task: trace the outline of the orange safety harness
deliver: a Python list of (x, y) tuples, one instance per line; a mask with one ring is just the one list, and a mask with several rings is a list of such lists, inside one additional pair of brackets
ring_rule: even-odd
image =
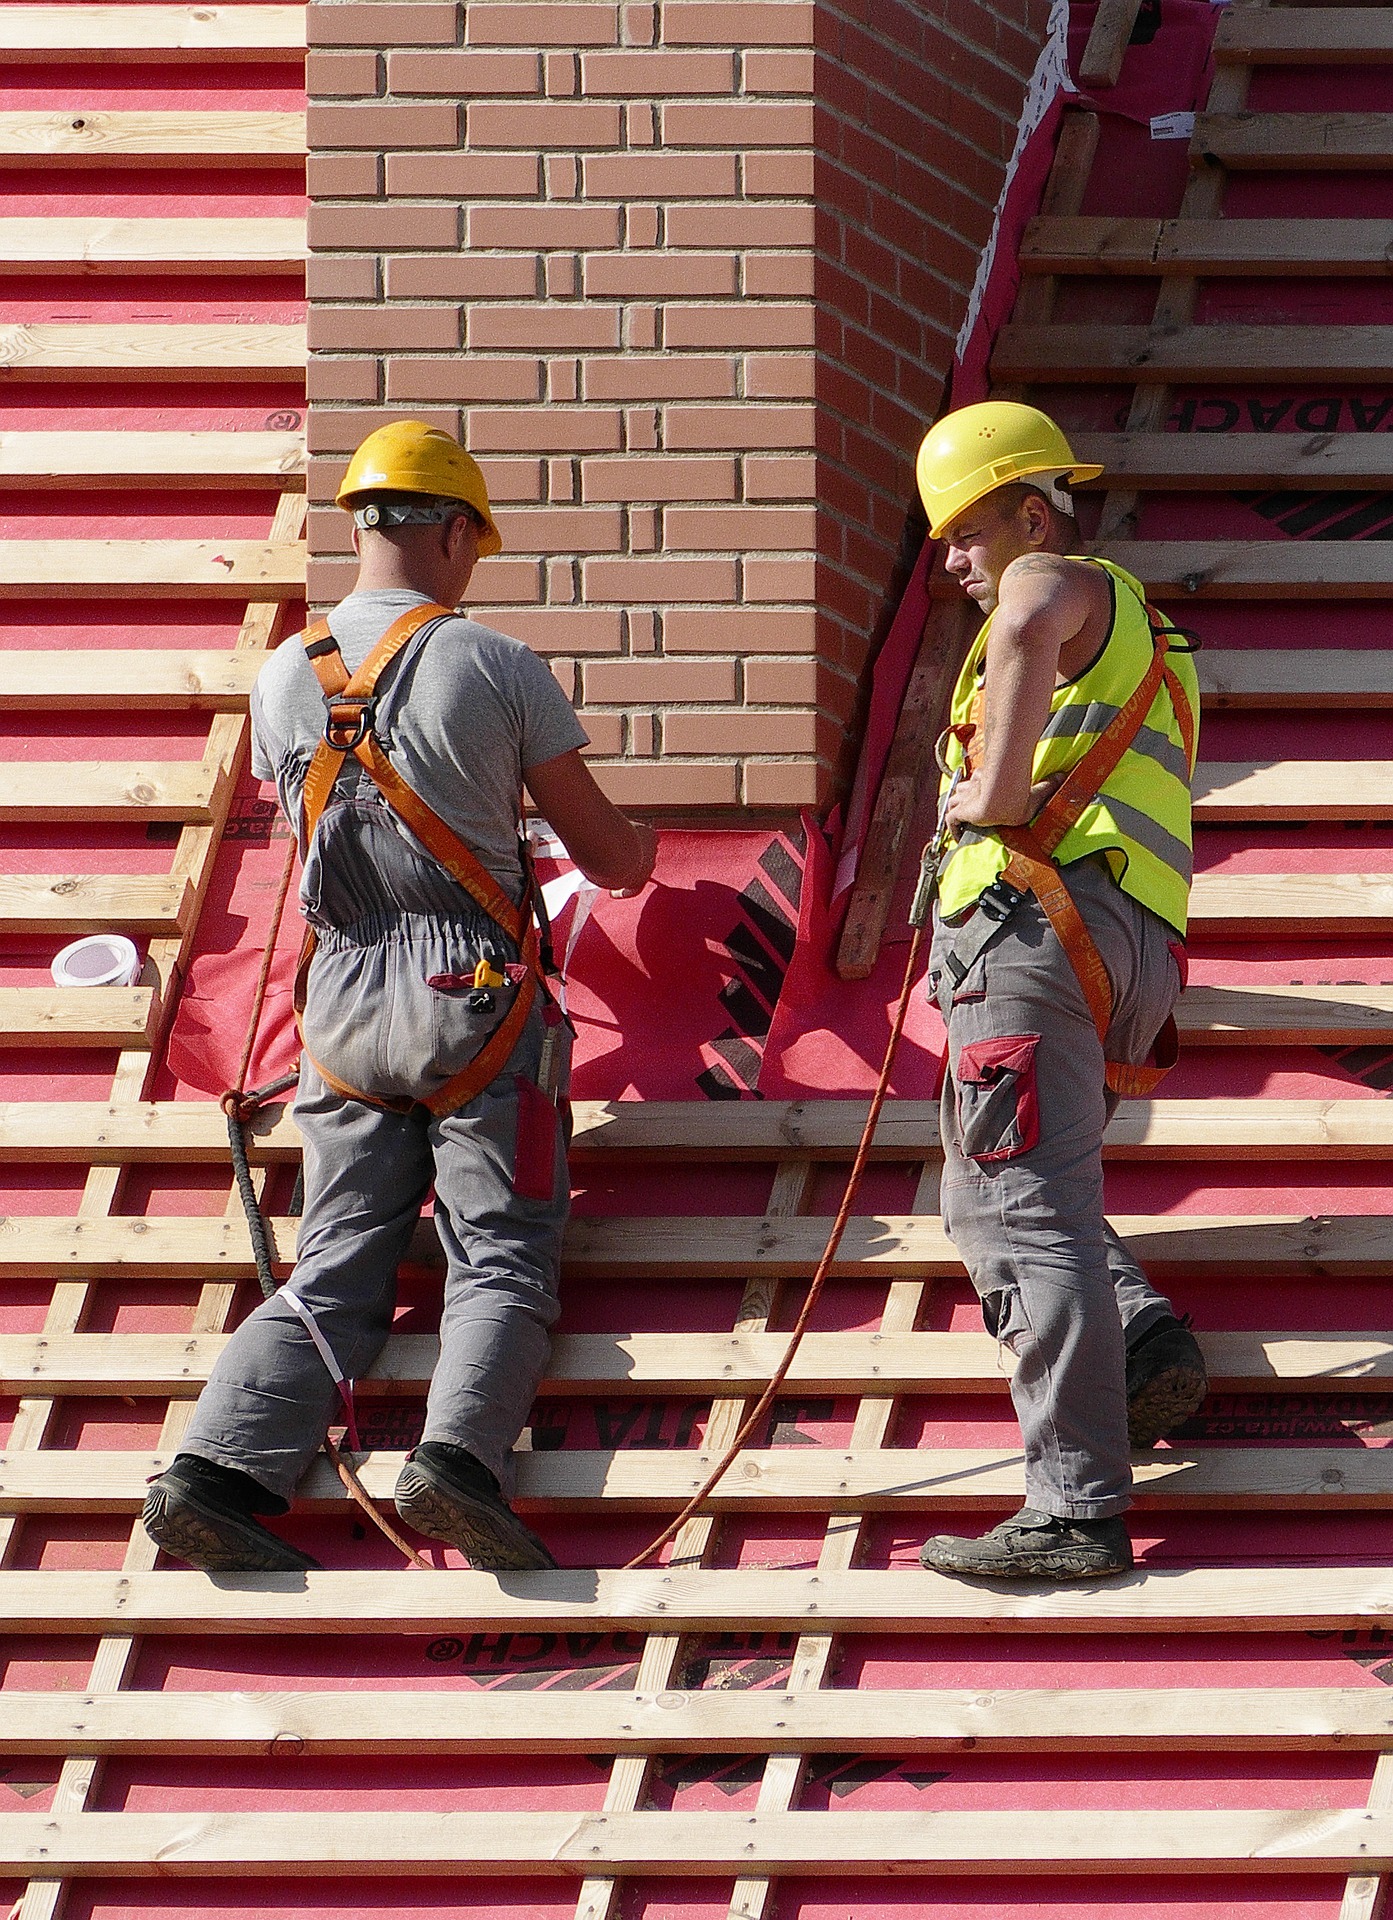
[[(1068, 888), (1061, 865), (1053, 858), (1055, 849), (1093, 801), (1136, 738), (1162, 685), (1166, 688), (1179, 726), (1188, 764), (1194, 768), (1196, 717), (1181, 682), (1166, 659), (1173, 633), (1149, 602), (1145, 608), (1154, 643), (1152, 662), (1135, 691), (1029, 824), (993, 828), (1011, 856), (1005, 869), (979, 899), (979, 910), (1000, 923), (1027, 893), (1036, 898), (1073, 966), (1103, 1046), (1112, 1021), (1113, 993), (1106, 967)], [(1178, 1037), (1173, 1017), (1169, 1016), (1153, 1046), (1151, 1063), (1138, 1065), (1112, 1060), (1105, 1061), (1107, 1088), (1122, 1096), (1137, 1097), (1151, 1093), (1178, 1058)], [(971, 772), (973, 748), (981, 730), (985, 690), (979, 687), (963, 741), (964, 767)]]
[[(525, 890), (522, 906), (517, 907), (460, 837), (431, 809), (391, 765), (374, 731), (377, 688), (384, 670), (425, 625), (451, 615), (452, 610), (433, 603), (409, 609), (387, 631), (360, 667), (351, 677), (327, 622), (316, 621), (300, 636), (307, 656), (324, 693), (327, 713), (325, 731), (309, 767), (302, 795), (301, 843), (307, 852), (336, 782), (350, 752), (367, 771), (386, 802), (422, 844), (518, 948), (521, 963), (505, 970), (518, 988), (511, 1006), (473, 1060), (426, 1100), (374, 1098), (340, 1080), (304, 1049), (324, 1081), (340, 1095), (398, 1112), (421, 1105), (440, 1118), (470, 1102), (500, 1074), (521, 1036), (539, 988), (546, 993), (542, 944), (536, 921), (537, 890), (523, 842)], [(317, 944), (316, 933), (309, 927), (298, 961), (293, 1004), (303, 1046), (303, 1013), (309, 969)]]

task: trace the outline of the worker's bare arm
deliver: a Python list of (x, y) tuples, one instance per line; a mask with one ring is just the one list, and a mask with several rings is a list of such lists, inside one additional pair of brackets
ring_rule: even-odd
[(1052, 783), (1032, 784), (1033, 754), (1049, 714), (1051, 698), (1061, 670), (1075, 670), (1087, 663), (1070, 661), (1071, 645), (1082, 635), (1095, 608), (1095, 570), (1061, 556), (1036, 553), (1015, 560), (1002, 572), (989, 640), (981, 757), (971, 778), (960, 785), (949, 808), (949, 825), (1014, 825), (1030, 820), (1048, 795)]
[(657, 838), (651, 826), (630, 821), (604, 796), (578, 751), (573, 750), (527, 769), (525, 783), (540, 811), (559, 836), (578, 867), (597, 885), (624, 893), (638, 892), (650, 878), (657, 852)]

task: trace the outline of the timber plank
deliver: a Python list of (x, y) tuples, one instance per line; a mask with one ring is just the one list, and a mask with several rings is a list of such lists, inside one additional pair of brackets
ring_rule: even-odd
[(79, 653), (50, 650), (32, 652), (6, 651), (0, 683), (0, 710), (30, 711), (104, 711), (113, 707), (174, 711), (202, 709), (218, 712), (245, 712), (251, 688), (264, 663), (264, 656), (250, 650), (242, 652), (116, 649)]
[[(955, 1513), (1020, 1502), (1026, 1489), (1020, 1448), (861, 1449), (786, 1446), (744, 1450), (706, 1499), (711, 1511)], [(1153, 1510), (1230, 1511), (1384, 1510), (1393, 1507), (1393, 1471), (1381, 1447), (1203, 1447), (1192, 1451), (1175, 1445), (1134, 1458), (1135, 1503)], [(526, 1511), (655, 1512), (677, 1507), (697, 1493), (719, 1457), (696, 1449), (531, 1452), (518, 1455), (516, 1503)], [(0, 1512), (58, 1514), (136, 1512), (147, 1497), (149, 1480), (167, 1467), (174, 1452), (20, 1449), (0, 1456)], [(296, 1488), (297, 1511), (335, 1511), (351, 1500), (330, 1461), (319, 1456)], [(389, 1503), (406, 1454), (373, 1451), (357, 1456), (356, 1469), (369, 1496)]]
[(249, 272), (300, 275), (307, 257), (304, 220), (293, 218), (208, 217), (201, 220), (103, 216), (0, 218), (0, 274), (31, 274), (36, 268), (93, 273), (120, 273), (158, 269), (161, 274), (245, 275)]
[(216, 1583), (196, 1572), (0, 1571), (0, 1625), (14, 1634), (199, 1633), (258, 1635), (395, 1632), (437, 1636), (528, 1625), (563, 1632), (730, 1630), (734, 1621), (752, 1630), (955, 1632), (1069, 1632), (1343, 1630), (1393, 1619), (1393, 1570), (1383, 1567), (1309, 1567), (1296, 1582), (1289, 1567), (1139, 1568), (1101, 1584), (1069, 1588), (1025, 1582), (1005, 1592), (976, 1586), (915, 1567), (821, 1573), (779, 1569), (562, 1570), (497, 1577), (458, 1569), (221, 1576)]
[(152, 1044), (160, 1013), (159, 995), (151, 986), (88, 988), (79, 991), (54, 988), (0, 988), (0, 1036), (10, 1046), (145, 1049)]
[(1393, 19), (1385, 6), (1275, 7), (1268, 11), (1249, 6), (1232, 7), (1220, 16), (1214, 43), (1214, 58), (1219, 65), (1293, 64), (1306, 65), (1382, 62), (1393, 60)]
[[(765, 1385), (787, 1350), (787, 1334), (741, 1331), (728, 1334), (594, 1334), (557, 1336), (541, 1393), (728, 1394)], [(17, 1394), (191, 1398), (199, 1392), (227, 1341), (222, 1334), (30, 1334), (0, 1335), (0, 1391)], [(854, 1332), (804, 1335), (788, 1377), (806, 1391), (895, 1395), (924, 1391), (996, 1394), (1005, 1391), (1012, 1362), (986, 1333)], [(1305, 1389), (1393, 1392), (1393, 1338), (1375, 1333), (1200, 1333), (1214, 1390), (1270, 1391), (1290, 1382)], [(363, 1399), (423, 1393), (438, 1360), (438, 1340), (432, 1335), (397, 1335), (354, 1388)]]
[(822, 1872), (893, 1875), (913, 1870), (973, 1874), (1121, 1869), (1157, 1872), (1382, 1872), (1393, 1864), (1393, 1814), (1359, 1808), (1153, 1812), (989, 1811), (927, 1811), (918, 1808), (896, 1812), (524, 1812), (396, 1811), (207, 1813), (91, 1812), (0, 1815), (0, 1869), (30, 1877), (256, 1878), (268, 1872), (295, 1878), (389, 1872), (405, 1876), (539, 1874), (575, 1878), (597, 1871), (691, 1875)]
[(1108, 541), (1101, 551), (1143, 580), (1154, 596), (1193, 596), (1197, 598), (1285, 599), (1376, 598), (1393, 592), (1393, 558), (1381, 550), (1389, 543), (1378, 541)]
[(306, 361), (304, 325), (256, 322), (200, 323), (125, 323), (118, 328), (109, 324), (57, 321), (0, 325), (0, 377), (66, 380), (90, 378), (106, 381), (117, 371), (127, 380), (209, 378), (263, 380), (268, 374), (303, 374)]
[[(107, 486), (115, 482), (153, 481), (186, 489), (223, 488), (230, 482), (284, 489), (304, 480), (305, 462), (303, 435), (291, 431), (166, 431), (152, 430), (35, 432), (0, 430), (0, 481), (22, 480), (30, 492), (37, 487)], [(226, 659), (242, 661), (247, 656), (228, 653)], [(147, 657), (137, 653), (123, 655), (127, 660)], [(9, 654), (7, 660), (35, 657)]]
[(210, 820), (214, 781), (212, 770), (199, 761), (174, 762), (141, 766), (87, 761), (33, 762), (10, 760), (0, 795), (0, 821), (116, 821), (165, 820), (200, 822)]
[(28, 598), (38, 594), (111, 598), (214, 598), (256, 602), (292, 600), (304, 592), (305, 549), (298, 545), (277, 545), (255, 540), (42, 540), (0, 540), (0, 599)]
[(1387, 114), (1362, 112), (1320, 112), (1294, 113), (1245, 111), (1232, 113), (1203, 113), (1197, 116), (1191, 150), (1192, 156), (1234, 170), (1381, 170), (1393, 165), (1393, 131)]
[(1150, 219), (1129, 217), (1040, 215), (1031, 220), (1022, 239), (1020, 264), (1027, 273), (1078, 275), (1221, 275), (1228, 277), (1327, 275), (1383, 277), (1390, 272), (1393, 222), (1374, 218), (1290, 219)]
[(1308, 708), (1381, 707), (1393, 704), (1393, 653), (1387, 650), (1297, 649), (1203, 650), (1195, 661), (1205, 705), (1220, 708)]
[(1176, 1005), (1175, 1016), (1181, 1036), (1209, 1044), (1332, 1045), (1354, 1044), (1393, 1035), (1393, 986), (1348, 986), (1310, 985), (1246, 987), (1190, 985)]
[[(571, 1159), (583, 1164), (677, 1161), (686, 1164), (777, 1161), (792, 1155), (819, 1161), (846, 1161), (858, 1144), (868, 1105), (862, 1101), (738, 1102), (577, 1102)], [(1393, 1153), (1393, 1103), (1372, 1099), (1130, 1099), (1114, 1116), (1105, 1135), (1105, 1152), (1117, 1159), (1185, 1159), (1194, 1156), (1275, 1159), (1325, 1152), (1336, 1158), (1380, 1158)], [(154, 1164), (224, 1164), (228, 1153), (226, 1120), (215, 1103), (186, 1101), (127, 1104), (37, 1101), (0, 1103), (0, 1163), (105, 1165)], [(889, 1101), (880, 1118), (871, 1152), (878, 1161), (918, 1161), (940, 1151), (937, 1101)], [(299, 1155), (301, 1142), (290, 1107), (283, 1104), (262, 1108), (248, 1128), (248, 1155), (255, 1164), (287, 1164)]]
[(1393, 817), (1393, 761), (1276, 761), (1245, 763), (1198, 763), (1193, 779), (1195, 824), (1253, 821), (1381, 820)]
[(81, 875), (0, 873), (0, 927), (8, 931), (77, 935), (117, 928), (133, 935), (155, 935), (181, 932), (191, 908), (192, 890), (188, 879), (149, 875)]
[(1139, 489), (1190, 491), (1228, 489), (1364, 487), (1376, 491), (1393, 485), (1393, 435), (1367, 433), (1311, 434), (1282, 432), (1196, 433), (1075, 434), (1073, 443), (1079, 459), (1104, 465), (1106, 474), (1080, 484), (1080, 490), (1103, 491), (1124, 481)]
[(1161, 384), (1226, 377), (1306, 383), (1315, 378), (1346, 384), (1393, 377), (1393, 335), (1386, 327), (1341, 325), (1324, 326), (1182, 325), (1161, 328), (1058, 323), (1037, 325), (1008, 324), (999, 335), (991, 363), (994, 378), (1005, 381), (1115, 381), (1124, 376), (1132, 382)]
[(522, 1713), (508, 1692), (471, 1692), (467, 1715), (454, 1694), (350, 1691), (267, 1694), (240, 1692), (0, 1693), (0, 1744), (11, 1754), (244, 1755), (686, 1752), (745, 1752), (787, 1748), (809, 1752), (1096, 1752), (1384, 1750), (1393, 1745), (1393, 1704), (1384, 1690), (1364, 1688), (1204, 1688), (1161, 1689), (1013, 1690), (668, 1690), (661, 1693), (540, 1691)]
[(103, 166), (167, 164), (178, 165), (194, 157), (206, 164), (222, 161), (239, 166), (292, 161), (305, 155), (305, 116), (300, 112), (274, 110), (230, 111), (215, 109), (126, 111), (82, 106), (79, 110), (0, 111), (0, 153), (8, 166), (94, 164)]
[(303, 54), (305, 46), (304, 5), (261, 4), (205, 5), (83, 4), (77, 0), (71, 5), (9, 3), (0, 8), (0, 50), (11, 62), (90, 62), (96, 54), (104, 61), (146, 61), (157, 54), (161, 63), (181, 59), (203, 59), (214, 53), (221, 60), (250, 61), (280, 54)]
[(1371, 924), (1393, 917), (1393, 875), (1365, 874), (1245, 874), (1203, 873), (1196, 875), (1190, 899), (1190, 922), (1208, 929), (1253, 925), (1270, 934), (1276, 928), (1287, 930), (1294, 938), (1333, 931), (1370, 930)]
[[(747, 1278), (754, 1269), (773, 1278), (805, 1278), (822, 1255), (829, 1222), (816, 1217), (589, 1217), (573, 1218), (566, 1242), (564, 1267), (576, 1277), (640, 1276), (652, 1280)], [(1384, 1274), (1393, 1264), (1393, 1215), (1204, 1215), (1114, 1216), (1113, 1225), (1149, 1269), (1171, 1272), (1219, 1272)], [(252, 1277), (255, 1270), (244, 1222), (222, 1217), (153, 1216), (74, 1219), (16, 1215), (0, 1219), (0, 1273), (34, 1278), (100, 1278), (118, 1269), (128, 1274), (228, 1280)], [(937, 1215), (853, 1217), (832, 1271), (887, 1279), (959, 1275), (963, 1269)], [(274, 1256), (286, 1268), (292, 1263), (298, 1220), (275, 1217), (268, 1222)], [(432, 1263), (440, 1252), (432, 1223), (427, 1219), (413, 1237), (408, 1258)]]

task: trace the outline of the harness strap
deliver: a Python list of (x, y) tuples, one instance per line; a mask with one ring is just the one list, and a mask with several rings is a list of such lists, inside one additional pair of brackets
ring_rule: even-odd
[[(317, 621), (300, 638), (324, 694), (327, 713), (325, 735), (311, 760), (302, 795), (301, 838), (307, 852), (349, 753), (364, 767), (387, 803), (426, 849), (517, 946), (526, 971), (507, 1013), (471, 1062), (425, 1101), (376, 1099), (340, 1080), (304, 1049), (316, 1071), (340, 1095), (394, 1111), (408, 1111), (420, 1104), (440, 1118), (468, 1103), (497, 1078), (520, 1039), (538, 992), (542, 961), (530, 904), (533, 886), (529, 867), (523, 905), (518, 907), (460, 837), (424, 801), (389, 762), (372, 729), (376, 690), (383, 671), (426, 624), (451, 615), (451, 609), (430, 603), (409, 610), (391, 626), (352, 677), (326, 621)], [(297, 1026), (301, 1026), (309, 968), (318, 944), (315, 930), (308, 927), (298, 960), (293, 1001)]]
[[(1165, 661), (1170, 639), (1161, 619), (1148, 604), (1146, 609), (1154, 641), (1153, 658), (1141, 682), (1030, 824), (995, 829), (1011, 856), (997, 883), (1037, 899), (1071, 963), (1104, 1049), (1112, 1018), (1113, 992), (1105, 964), (1068, 888), (1062, 868), (1052, 856), (1056, 847), (1097, 795), (1136, 738), (1163, 683), (1167, 687), (1190, 765), (1193, 769), (1196, 737), (1195, 717), (1177, 676)], [(1139, 1065), (1104, 1059), (1107, 1088), (1125, 1097), (1145, 1096), (1155, 1089), (1178, 1057), (1178, 1034), (1173, 1017), (1168, 1017), (1152, 1047), (1152, 1062)], [(974, 945), (973, 961), (997, 935), (997, 925)]]

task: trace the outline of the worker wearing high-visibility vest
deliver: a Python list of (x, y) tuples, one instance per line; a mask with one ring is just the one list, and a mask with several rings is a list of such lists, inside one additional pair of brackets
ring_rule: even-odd
[(583, 872), (602, 887), (636, 893), (651, 876), (657, 839), (608, 803), (578, 753), (587, 736), (548, 667), (522, 644), (456, 613), (477, 562), (502, 548), (480, 467), (448, 433), (408, 420), (378, 429), (354, 453), (337, 499), (353, 516), (360, 572), (352, 594), (268, 661), (252, 694), (253, 772), (274, 783), (305, 860), (300, 900), (309, 929), (295, 994), (303, 1051), (295, 1113), (304, 1142), (304, 1207), (295, 1272), (235, 1333), (215, 1366), (174, 1462), (152, 1488), (143, 1516), (149, 1535), (172, 1555), (206, 1571), (293, 1571), (318, 1564), (258, 1519), (284, 1513), (341, 1400), (355, 1447), (351, 1382), (370, 1368), (391, 1330), (398, 1272), (429, 1189), (446, 1267), (439, 1349), (420, 1439), (396, 1483), (397, 1512), (420, 1531), (457, 1547), (473, 1567), (507, 1570), (554, 1566), (550, 1552), (508, 1505), (511, 1456), (547, 1359), (569, 1192), (564, 1141), (570, 1031), (548, 982), (547, 945), (520, 825), (523, 782)]
[(1103, 1218), (1102, 1136), (1119, 1096), (1150, 1091), (1173, 1056), (1172, 1005), (1183, 983), (1198, 689), (1184, 636), (1147, 604), (1143, 586), (1121, 568), (1080, 555), (1070, 483), (1102, 471), (1078, 462), (1059, 426), (1031, 406), (992, 401), (950, 412), (929, 431), (918, 454), (918, 482), (946, 569), (988, 616), (962, 667), (941, 752), (949, 843), (942, 861), (928, 984), (948, 1026), (942, 1113), (944, 1221), (979, 1296), (987, 1328), (1014, 1358), (1011, 1389), (1025, 1448), (1025, 1507), (981, 1537), (935, 1536), (922, 1549), (923, 1564), (946, 1573), (994, 1578), (1096, 1579), (1130, 1568), (1131, 1448), (1149, 1446), (1195, 1412), (1208, 1389), (1199, 1345)]

